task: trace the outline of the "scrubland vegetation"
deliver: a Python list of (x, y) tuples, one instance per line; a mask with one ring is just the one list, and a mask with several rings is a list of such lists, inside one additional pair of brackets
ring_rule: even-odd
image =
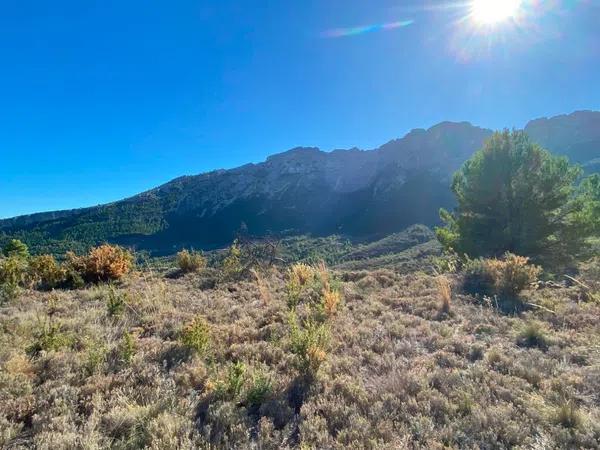
[[(437, 231), (441, 246), (423, 226), (373, 242), (353, 243), (340, 238), (292, 239), (278, 247), (237, 241), (227, 250), (206, 255), (184, 249), (173, 259), (149, 266), (121, 247), (103, 245), (78, 256), (71, 252), (58, 259), (50, 255), (32, 256), (20, 241), (9, 241), (0, 263), (0, 447), (54, 449), (92, 448), (155, 449), (204, 448), (600, 448), (600, 259), (596, 256), (599, 196), (595, 176), (576, 188), (570, 168), (557, 161), (548, 164), (551, 173), (567, 174), (561, 204), (540, 213), (546, 225), (537, 227), (519, 206), (522, 195), (506, 194), (503, 210), (494, 216), (477, 213), (478, 204), (459, 200), (457, 211), (443, 214), (448, 226)], [(528, 148), (520, 135), (503, 134), (466, 166), (454, 188), (471, 199), (481, 188), (474, 173), (499, 151), (514, 150), (510, 162), (532, 152), (538, 162), (546, 158), (541, 150)], [(572, 237), (573, 254), (547, 256), (547, 244), (561, 250)], [(521, 170), (509, 175), (509, 185), (527, 192)], [(530, 180), (549, 179), (541, 172)], [(504, 233), (486, 227), (504, 227)]]
[[(462, 268), (439, 275), (434, 268), (447, 263), (448, 256), (424, 259), (420, 270), (401, 272), (373, 257), (369, 270), (349, 271), (303, 262), (240, 273), (245, 254), (232, 251), (218, 264), (172, 278), (171, 272), (137, 269), (112, 282), (90, 282), (80, 289), (58, 289), (46, 292), (23, 287), (0, 308), (0, 443), (7, 448), (298, 448), (512, 448), (597, 448), (600, 437), (600, 326), (600, 304), (580, 284), (538, 281), (540, 269), (518, 256), (469, 262)], [(588, 261), (576, 280), (597, 294), (599, 262)]]

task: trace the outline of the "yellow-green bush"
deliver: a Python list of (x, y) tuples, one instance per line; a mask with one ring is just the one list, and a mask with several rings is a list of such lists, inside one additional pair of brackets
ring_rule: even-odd
[(298, 322), (296, 315), (292, 313), (289, 319), (291, 352), (297, 356), (300, 371), (305, 375), (314, 376), (327, 356), (327, 350), (330, 338), (329, 330), (326, 324), (318, 323), (311, 320), (306, 320), (301, 326)]
[(234, 241), (228, 250), (228, 254), (224, 259), (222, 265), (222, 277), (227, 280), (235, 280), (239, 278), (243, 273), (244, 269), (242, 265), (242, 260), (241, 249), (237, 241)]
[(66, 270), (60, 266), (52, 255), (42, 255), (33, 257), (29, 261), (29, 269), (28, 273), (30, 282), (34, 287), (38, 287), (44, 289), (52, 289), (64, 283), (66, 276)]
[(463, 287), (468, 293), (486, 295), (491, 296), (496, 295), (503, 298), (515, 298), (519, 293), (537, 280), (542, 270), (541, 267), (529, 264), (529, 258), (516, 255), (510, 253), (506, 253), (503, 259), (481, 259), (470, 261), (465, 268), (465, 274)]
[(26, 282), (27, 268), (27, 260), (15, 255), (9, 257), (0, 259), (0, 284), (4, 284), (14, 286), (21, 286)]
[(186, 273), (197, 272), (205, 268), (207, 264), (206, 258), (199, 252), (191, 251), (191, 252), (185, 249), (177, 253), (176, 259), (177, 265), (182, 272)]
[(207, 322), (201, 317), (197, 317), (184, 326), (180, 334), (180, 342), (186, 347), (200, 354), (205, 352), (209, 348), (210, 342), (210, 331)]

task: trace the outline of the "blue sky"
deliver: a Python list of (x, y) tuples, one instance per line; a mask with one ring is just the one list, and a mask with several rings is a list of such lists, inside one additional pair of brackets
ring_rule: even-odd
[(0, 218), (40, 211), (95, 205), (132, 195), (178, 176), (262, 161), (266, 156), (298, 145), (317, 146), (325, 150), (353, 147), (374, 148), (417, 127), (428, 127), (442, 120), (467, 120), (487, 128), (521, 127), (531, 118), (566, 113), (579, 109), (600, 109), (600, 2), (596, 0), (572, 1), (551, 0), (524, 4), (522, 16), (487, 28), (474, 26), (468, 3), (415, 1), (313, 0), (246, 1), (62, 0), (49, 1), (3, 0), (0, 5)]

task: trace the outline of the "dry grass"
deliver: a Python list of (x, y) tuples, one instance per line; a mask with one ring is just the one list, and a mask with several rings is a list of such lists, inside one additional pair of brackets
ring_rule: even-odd
[[(399, 273), (385, 269), (339, 274), (340, 280), (318, 267), (320, 281), (303, 293), (294, 311), (297, 329), (290, 318), (287, 270), (262, 274), (264, 285), (254, 280), (221, 283), (210, 289), (200, 288), (200, 274), (170, 280), (148, 272), (126, 278), (118, 288), (125, 304), (119, 314), (111, 315), (107, 307), (112, 290), (102, 285), (79, 291), (48, 293), (28, 291), (0, 307), (0, 448), (70, 449), (75, 448), (494, 448), (597, 448), (600, 441), (600, 304), (579, 301), (578, 288), (544, 288), (526, 293), (530, 302), (547, 307), (510, 316), (469, 296), (450, 291), (451, 277), (444, 280), (419, 272)], [(324, 302), (323, 287), (343, 295), (343, 309), (335, 301), (335, 316), (312, 316), (311, 310)], [(452, 313), (440, 320), (440, 305), (451, 304)], [(269, 301), (264, 300), (262, 289), (269, 289)]]
[(441, 275), (436, 277), (436, 281), (438, 290), (438, 294), (440, 299), (440, 312), (444, 314), (449, 314), (451, 306), (451, 298), (452, 296), (450, 283), (447, 277)]

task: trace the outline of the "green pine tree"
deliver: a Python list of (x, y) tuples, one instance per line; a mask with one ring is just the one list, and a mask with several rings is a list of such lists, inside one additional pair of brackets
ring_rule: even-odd
[(585, 247), (585, 239), (597, 230), (598, 207), (591, 200), (598, 192), (598, 181), (595, 177), (585, 181), (578, 192), (575, 183), (581, 173), (581, 169), (570, 164), (566, 158), (554, 156), (530, 140), (524, 132), (504, 130), (493, 135), (483, 148), (474, 154), (455, 175), (452, 186), (458, 204), (454, 214), (441, 210), (441, 217), (447, 226), (436, 229), (439, 240), (446, 248), (475, 257), (486, 256), (499, 256), (507, 252), (530, 257), (546, 264), (563, 263), (580, 253)]

